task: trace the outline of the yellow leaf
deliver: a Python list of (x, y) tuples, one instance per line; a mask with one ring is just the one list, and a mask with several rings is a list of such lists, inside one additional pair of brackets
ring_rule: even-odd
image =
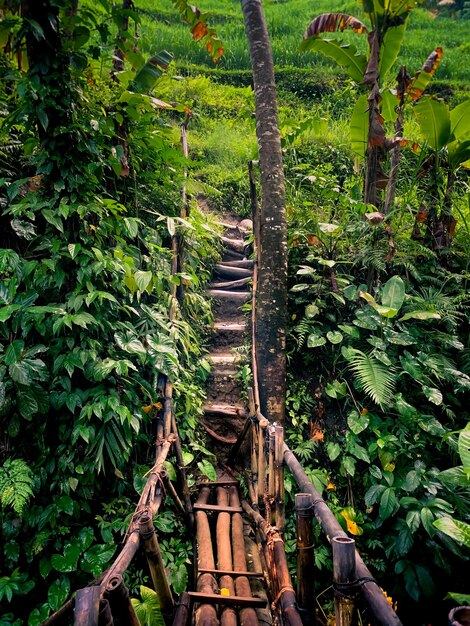
[(354, 521), (347, 519), (346, 518), (347, 528), (348, 532), (353, 535), (358, 536), (363, 534), (363, 529), (358, 526)]
[(230, 596), (230, 592), (228, 588), (221, 588), (220, 591), (220, 595), (225, 596)]
[(152, 405), (148, 405), (150, 406), (143, 406), (141, 407), (144, 412), (148, 414), (152, 409)]

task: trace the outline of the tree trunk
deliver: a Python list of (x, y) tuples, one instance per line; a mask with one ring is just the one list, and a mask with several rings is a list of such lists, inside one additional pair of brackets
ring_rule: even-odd
[(267, 417), (281, 424), (285, 421), (285, 386), (286, 358), (285, 354), (287, 295), (287, 246), (284, 178), (272, 54), (266, 25), (260, 0), (241, 0), (253, 71), (256, 114), (256, 128), (258, 143), (262, 198), (260, 220), (260, 258), (258, 291), (256, 305), (257, 322), (255, 331), (259, 379), (261, 412)]

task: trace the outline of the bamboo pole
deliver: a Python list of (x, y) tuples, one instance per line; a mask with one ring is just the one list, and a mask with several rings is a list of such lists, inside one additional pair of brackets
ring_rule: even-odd
[[(358, 552), (355, 551), (356, 574), (360, 582), (359, 586), (360, 592), (369, 612), (380, 626), (401, 626), (402, 624), (392, 607), (388, 603), (381, 589), (376, 582)], [(333, 537), (347, 537), (334, 516), (313, 485), (290, 449), (285, 444), (284, 449), (284, 459), (301, 491), (311, 494), (313, 498), (314, 514), (330, 542)]]
[(173, 412), (172, 401), (173, 389), (172, 384), (167, 377), (165, 385), (164, 411), (163, 418), (163, 435), (165, 438), (168, 437), (171, 432), (172, 428), (172, 410)]
[(356, 579), (355, 554), (355, 540), (351, 538), (339, 537), (333, 537), (332, 541), (333, 561), (333, 576), (335, 591), (335, 604), (336, 626), (351, 626), (353, 620), (355, 604), (355, 590), (347, 586), (355, 583)]
[(255, 494), (258, 490), (258, 482), (259, 478), (258, 471), (258, 452), (259, 444), (258, 439), (259, 435), (258, 430), (259, 430), (257, 422), (251, 420), (251, 462), (251, 483)]
[[(257, 498), (258, 504), (263, 504), (266, 485), (265, 486), (266, 478), (266, 469), (265, 446), (266, 430), (269, 424), (268, 420), (265, 418), (260, 418), (259, 421), (258, 455), (258, 491)], [(257, 504), (254, 500), (253, 503)]]
[(295, 497), (296, 523), (297, 539), (297, 597), (299, 609), (301, 613), (304, 624), (308, 625), (315, 623), (315, 580), (314, 557), (314, 537), (312, 525), (313, 517), (313, 499), (310, 493), (297, 493)]
[(174, 412), (172, 412), (172, 432), (176, 437), (174, 445), (174, 449), (177, 465), (176, 470), (179, 481), (179, 486), (182, 493), (184, 508), (186, 512), (186, 519), (189, 530), (193, 530), (195, 523), (194, 513), (193, 513), (189, 488), (187, 481), (182, 449), (181, 442), (178, 432)]
[[(267, 603), (267, 607), (265, 608), (256, 609), (258, 620), (261, 626), (272, 626), (273, 621), (271, 612), (269, 608), (270, 604), (263, 581), (257, 578), (251, 580), (250, 585), (253, 592), (258, 597), (265, 599)], [(262, 571), (262, 564), (257, 544), (251, 539), (245, 536), (245, 552), (247, 555), (247, 566), (253, 571), (258, 572)]]
[(141, 626), (134, 608), (131, 602), (128, 590), (125, 586), (122, 575), (115, 575), (109, 582), (106, 589), (106, 595), (111, 607), (112, 613), (118, 617), (119, 617), (119, 623), (125, 626)]
[(303, 626), (297, 607), (295, 591), (293, 589), (288, 567), (284, 544), (282, 538), (276, 529), (268, 525), (265, 519), (256, 511), (245, 502), (242, 505), (244, 510), (257, 526), (258, 531), (267, 548), (268, 559), (267, 560), (268, 568), (272, 575), (272, 588), (275, 595), (274, 600), (274, 604), (279, 606), (281, 614), (287, 626)]
[(275, 526), (275, 491), (276, 487), (275, 470), (275, 434), (274, 427), (272, 427), (267, 430), (269, 439), (269, 449), (268, 472), (268, 502), (271, 514), (270, 517), (270, 523)]
[[(216, 532), (217, 554), (217, 567), (221, 570), (233, 570), (231, 543), (230, 539), (231, 521), (231, 517), (230, 513), (220, 512), (217, 517)], [(231, 607), (223, 607), (220, 614), (221, 626), (237, 626), (237, 616), (235, 610)], [(221, 575), (219, 582), (219, 586), (228, 590), (230, 596), (236, 595), (233, 577), (229, 575)], [(219, 506), (229, 506), (229, 497), (226, 487), (217, 487), (217, 502)]]
[(74, 626), (98, 626), (100, 607), (100, 586), (96, 585), (78, 590), (75, 595), (74, 618)]
[(158, 596), (162, 613), (166, 624), (171, 624), (173, 619), (174, 603), (165, 569), (152, 518), (148, 515), (143, 515), (140, 519), (139, 526), (140, 535), (144, 546), (153, 584)]
[(454, 608), (449, 612), (448, 617), (448, 626), (468, 626), (470, 623), (470, 606), (460, 606)]
[(284, 468), (283, 457), (284, 435), (284, 430), (282, 426), (275, 425), (275, 442), (274, 458), (275, 468), (275, 512), (276, 526), (282, 537), (285, 529), (284, 480)]
[(172, 482), (169, 477), (168, 473), (165, 469), (161, 474), (162, 479), (165, 489), (167, 493), (172, 499), (178, 511), (184, 516), (186, 515), (185, 509), (176, 491)]
[[(247, 569), (245, 553), (243, 530), (243, 520), (240, 513), (236, 513), (232, 515), (232, 544), (233, 564), (235, 570), (242, 571)], [(240, 618), (242, 626), (259, 626), (257, 615), (255, 609), (248, 607), (240, 610)], [(237, 576), (235, 583), (236, 592), (238, 596), (251, 597), (252, 595), (250, 584), (247, 576)], [(237, 490), (234, 486), (229, 488), (230, 498), (230, 505), (236, 507), (240, 507), (240, 502)]]
[(99, 626), (114, 626), (114, 621), (109, 602), (107, 599), (102, 599), (100, 604), (99, 621)]
[[(207, 513), (201, 510), (197, 510), (195, 515), (196, 521), (198, 556), (198, 566), (202, 569), (215, 569), (215, 565), (211, 539), (211, 535)], [(196, 626), (218, 626), (219, 622), (217, 615), (216, 609), (213, 605), (206, 603), (201, 603), (196, 610), (195, 615), (195, 622)], [(206, 594), (215, 594), (218, 590), (217, 582), (212, 574), (207, 573), (203, 573), (197, 577), (197, 591)], [(201, 487), (197, 503), (200, 504), (207, 504), (210, 492), (210, 487)]]
[(180, 596), (178, 602), (176, 606), (175, 614), (173, 622), (173, 626), (187, 626), (190, 612), (190, 598), (187, 592), (183, 592)]

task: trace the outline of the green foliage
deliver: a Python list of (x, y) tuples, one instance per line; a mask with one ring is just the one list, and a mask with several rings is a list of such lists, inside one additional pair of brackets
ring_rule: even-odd
[(30, 468), (22, 459), (7, 459), (0, 469), (0, 500), (3, 507), (11, 506), (16, 513), (21, 517), (25, 506), (33, 495), (34, 479)]
[(164, 622), (157, 593), (153, 590), (142, 585), (140, 588), (140, 593), (142, 600), (132, 598), (131, 601), (141, 625), (144, 626), (163, 626)]

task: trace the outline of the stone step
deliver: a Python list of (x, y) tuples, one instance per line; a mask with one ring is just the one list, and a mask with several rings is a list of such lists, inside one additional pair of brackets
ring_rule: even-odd
[(253, 272), (251, 269), (242, 267), (237, 267), (222, 263), (216, 265), (215, 271), (219, 276), (228, 278), (237, 279), (247, 278), (248, 279), (253, 276)]
[(207, 356), (210, 362), (213, 366), (233, 366), (241, 360), (241, 355), (233, 353), (225, 352), (218, 353), (211, 353)]
[(225, 261), (224, 260), (223, 265), (226, 266), (242, 268), (253, 268), (254, 266), (254, 261), (250, 259), (239, 259), (241, 260)]

